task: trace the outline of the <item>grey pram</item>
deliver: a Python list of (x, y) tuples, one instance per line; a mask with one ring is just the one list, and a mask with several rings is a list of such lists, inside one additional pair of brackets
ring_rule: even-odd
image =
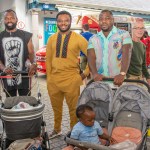
[[(124, 85), (119, 88), (114, 95), (114, 92), (109, 86), (107, 83), (101, 82), (97, 81), (99, 82), (93, 82), (86, 87), (82, 93), (79, 99), (78, 105), (85, 104), (87, 104), (93, 107), (93, 108), (96, 113), (96, 120), (100, 123), (102, 127), (107, 128), (110, 136), (115, 126), (125, 126), (129, 125), (129, 127), (135, 127), (136, 129), (136, 126), (131, 126), (132, 124), (132, 119), (128, 120), (129, 121), (125, 124), (121, 125), (122, 119), (120, 122), (120, 117), (121, 115), (121, 119), (126, 118), (127, 113), (131, 113), (132, 110), (134, 115), (135, 114), (134, 110), (135, 111), (137, 112), (139, 117), (136, 116), (135, 120), (139, 121), (138, 117), (139, 118), (141, 118), (140, 122), (137, 126), (142, 128), (137, 128), (141, 130), (143, 136), (141, 140), (142, 142), (138, 145), (137, 149), (139, 150), (146, 149), (146, 134), (148, 119), (150, 119), (150, 94), (142, 88), (138, 86), (134, 85)], [(69, 144), (70, 144), (81, 147), (90, 148), (97, 150), (111, 150), (116, 149), (106, 146), (101, 145), (86, 143), (88, 142), (81, 142), (72, 139), (67, 136), (65, 140)], [(130, 110), (128, 107), (126, 106), (130, 106)], [(126, 111), (126, 115), (124, 114), (125, 112), (123, 111)], [(125, 116), (123, 118), (121, 114)], [(140, 96), (143, 100), (141, 101)], [(127, 105), (124, 104), (127, 103)], [(130, 94), (130, 99), (129, 97)], [(144, 107), (147, 106), (146, 108)]]
[(128, 84), (126, 85), (122, 85), (116, 92), (113, 98), (112, 104), (110, 110), (110, 116), (113, 116), (112, 122), (109, 122), (108, 129), (109, 134), (112, 135), (112, 133), (115, 127), (129, 127), (140, 130), (142, 134), (142, 136), (140, 140), (135, 144), (137, 144), (137, 148), (138, 150), (142, 150), (146, 149), (146, 138), (147, 128), (149, 124), (150, 116), (150, 96), (149, 92), (142, 87), (138, 85), (134, 85)]

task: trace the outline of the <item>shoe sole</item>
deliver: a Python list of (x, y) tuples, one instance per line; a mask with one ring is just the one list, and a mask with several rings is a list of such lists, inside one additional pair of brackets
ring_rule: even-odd
[(62, 133), (57, 133), (59, 134), (54, 135), (51, 137), (49, 137), (49, 139), (53, 139), (54, 138), (62, 135)]

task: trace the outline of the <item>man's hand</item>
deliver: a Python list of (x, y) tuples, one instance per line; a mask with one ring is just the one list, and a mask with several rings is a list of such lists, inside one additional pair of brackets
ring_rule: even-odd
[(119, 86), (122, 85), (123, 82), (125, 78), (125, 75), (124, 75), (118, 74), (120, 75), (116, 75), (114, 78), (114, 84)]
[(9, 67), (5, 67), (3, 70), (4, 73), (8, 74), (12, 74), (13, 73), (13, 69)]
[(31, 66), (30, 66), (28, 75), (31, 76), (32, 76), (36, 73), (37, 65), (35, 64), (31, 64)]
[(102, 81), (104, 77), (103, 75), (96, 73), (98, 74), (93, 75), (94, 82), (95, 81)]
[(150, 87), (150, 79), (147, 79), (147, 81)]
[(86, 77), (84, 74), (85, 73), (83, 73), (81, 74), (80, 75), (83, 81)]

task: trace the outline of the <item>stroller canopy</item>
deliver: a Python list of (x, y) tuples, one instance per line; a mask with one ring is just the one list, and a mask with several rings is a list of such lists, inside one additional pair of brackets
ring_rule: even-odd
[(147, 121), (148, 123), (148, 119), (150, 119), (150, 95), (143, 87), (136, 85), (126, 84), (128, 85), (122, 85), (116, 92), (114, 96), (112, 101), (111, 102), (112, 104), (110, 110), (113, 115), (113, 123), (110, 123), (109, 128), (109, 133), (111, 133), (112, 129), (114, 126), (115, 121), (119, 113), (119, 112), (124, 111), (128, 111), (138, 113), (140, 114), (142, 119), (143, 119), (143, 127), (142, 132), (144, 132), (146, 127)]
[(98, 82), (93, 82), (86, 87), (83, 91), (79, 99), (78, 104), (79, 105), (83, 104), (87, 104), (91, 106), (94, 110), (96, 114), (96, 120), (100, 123), (102, 127), (107, 127), (108, 125), (108, 116), (109, 112), (108, 111), (110, 106), (108, 105), (112, 103), (109, 102), (112, 101), (113, 93), (112, 89), (110, 88), (108, 84), (103, 82), (97, 81)]
[(135, 112), (141, 112), (141, 114), (142, 116), (148, 118), (146, 119), (150, 119), (150, 94), (145, 90), (141, 87), (137, 85), (132, 85), (128, 84), (130, 85), (124, 85), (122, 86), (117, 90), (112, 102), (113, 104), (113, 108), (111, 108), (113, 112), (117, 113), (118, 112), (122, 109), (131, 110)]

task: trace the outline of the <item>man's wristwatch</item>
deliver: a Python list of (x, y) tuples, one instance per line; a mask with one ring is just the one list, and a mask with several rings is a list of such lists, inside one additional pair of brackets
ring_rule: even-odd
[(127, 74), (124, 72), (120, 72), (120, 76), (121, 75), (125, 76)]

